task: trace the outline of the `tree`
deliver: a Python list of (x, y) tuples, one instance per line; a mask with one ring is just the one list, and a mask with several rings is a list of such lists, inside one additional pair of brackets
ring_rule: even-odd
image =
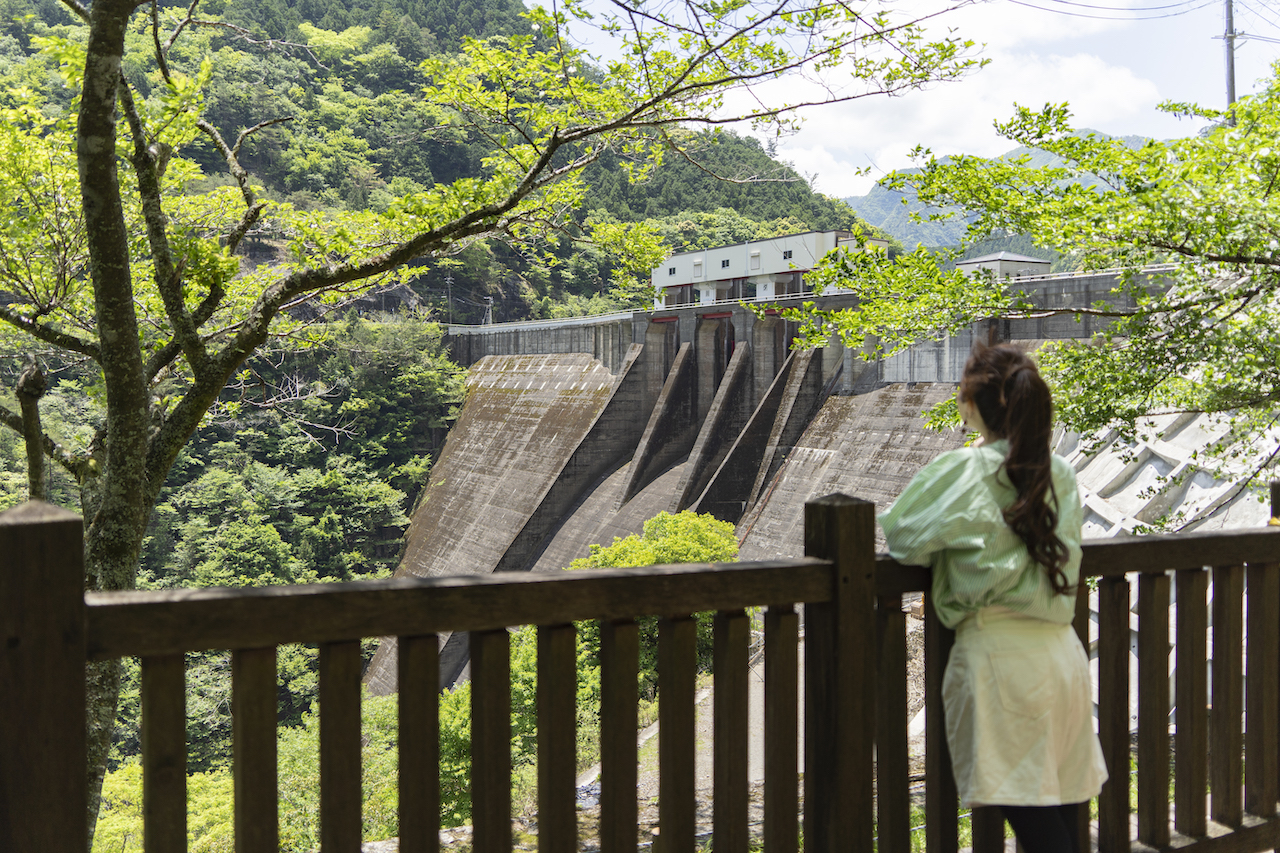
[[(1072, 130), (1066, 105), (1018, 110), (1010, 122), (997, 126), (1008, 139), (1058, 155), (1067, 165), (1033, 168), (1026, 162), (960, 157), (942, 162), (921, 149), (922, 171), (895, 179), (912, 185), (926, 204), (958, 206), (975, 218), (967, 233), (970, 241), (1007, 233), (1031, 235), (1039, 246), (1067, 254), (1079, 269), (1123, 268), (1132, 309), (1102, 302), (1081, 310), (1035, 305), (1000, 281), (942, 272), (934, 256), (921, 250), (891, 263), (875, 256), (850, 254), (828, 260), (819, 276), (823, 285), (856, 289), (865, 299), (856, 310), (811, 316), (814, 334), (838, 330), (857, 343), (874, 334), (885, 352), (989, 318), (1068, 313), (1109, 318), (1114, 322), (1094, 341), (1055, 343), (1040, 351), (1040, 366), (1055, 387), (1059, 420), (1087, 437), (1114, 428), (1126, 436), (1157, 433), (1153, 415), (1209, 412), (1220, 418), (1223, 434), (1208, 450), (1223, 474), (1247, 483), (1274, 464), (1280, 450), (1275, 431), (1280, 390), (1280, 179), (1280, 78), (1272, 78), (1262, 92), (1241, 100), (1228, 112), (1181, 104), (1165, 104), (1164, 110), (1210, 120), (1212, 126), (1197, 136), (1139, 145)], [(1165, 286), (1143, 274), (1144, 265), (1170, 263)]]
[[(591, 568), (645, 566), (661, 564), (731, 562), (737, 559), (738, 543), (733, 525), (706, 514), (683, 511), (676, 514), (662, 512), (644, 523), (642, 536), (616, 537), (610, 546), (591, 545), (589, 556), (574, 560), (568, 568), (574, 570)], [(659, 617), (654, 616), (639, 618), (639, 675), (641, 692), (650, 701), (657, 693)], [(697, 658), (700, 669), (710, 668), (713, 650), (713, 612), (697, 613)], [(578, 623), (580, 641), (587, 651), (586, 657), (590, 665), (599, 666), (599, 623)]]
[[(213, 18), (199, 20), (198, 1), (183, 10), (129, 0), (62, 0), (84, 26), (75, 38), (45, 40), (79, 97), (71, 113), (48, 119), (31, 99), (7, 111), (0, 140), (14, 157), (0, 165), (12, 200), (2, 211), (6, 286), (18, 299), (0, 308), (0, 320), (29, 344), (78, 355), (99, 369), (106, 410), (87, 448), (66, 448), (46, 434), (44, 452), (78, 478), (86, 522), (85, 561), (90, 589), (126, 589), (133, 585), (148, 518), (173, 462), (232, 376), (301, 300), (330, 301), (392, 274), (414, 259), (446, 252), (488, 234), (526, 240), (562, 223), (582, 196), (581, 170), (608, 152), (620, 153), (638, 176), (670, 150), (678, 153), (691, 125), (718, 127), (737, 120), (786, 127), (798, 109), (955, 78), (978, 65), (960, 38), (927, 39), (919, 22), (900, 21), (873, 5), (788, 0), (768, 5), (732, 0), (709, 7), (632, 3), (599, 9), (577, 2), (528, 12), (529, 34), (465, 43), (462, 55), (428, 57), (425, 98), (488, 146), (483, 173), (403, 197), (379, 214), (353, 214), (338, 220), (261, 200), (239, 158), (248, 138), (287, 117), (271, 116), (231, 137), (202, 117), (202, 88), (212, 74), (208, 57), (180, 65), (174, 49), (185, 32), (207, 26), (251, 36)], [(118, 692), (119, 666), (108, 662), (90, 669), (90, 825), (94, 820)], [(181, 154), (198, 136), (212, 141), (235, 184), (199, 196), (186, 190), (201, 174)], [(290, 263), (243, 272), (237, 252), (251, 228), (272, 233), (288, 250)], [(616, 41), (620, 51), (599, 74), (573, 38), (591, 24)], [(801, 74), (818, 80), (814, 95), (783, 104), (758, 86)], [(5, 408), (0, 422), (21, 430), (23, 417)], [(148, 66), (134, 53), (126, 48), (152, 45)], [(347, 24), (320, 18), (317, 27), (336, 31)]]

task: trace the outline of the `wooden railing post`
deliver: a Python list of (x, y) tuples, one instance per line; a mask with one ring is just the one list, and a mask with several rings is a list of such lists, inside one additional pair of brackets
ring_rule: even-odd
[(836, 494), (805, 504), (805, 554), (834, 562), (832, 601), (805, 606), (805, 848), (809, 851), (841, 851), (845, 853), (871, 853), (873, 846), (873, 749), (875, 734), (876, 673), (874, 503)]
[(85, 665), (86, 661), (82, 521), (75, 514), (43, 502), (31, 502), (0, 513), (0, 851), (71, 851), (88, 849), (87, 828)]

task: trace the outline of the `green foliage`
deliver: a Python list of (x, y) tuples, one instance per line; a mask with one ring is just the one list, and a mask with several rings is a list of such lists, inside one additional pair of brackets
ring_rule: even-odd
[(683, 140), (683, 154), (665, 158), (660, 166), (645, 174), (642, 180), (631, 182), (617, 156), (606, 157), (588, 169), (584, 176), (591, 188), (590, 204), (625, 222), (683, 216), (693, 212), (730, 211), (759, 223), (789, 218), (802, 226), (794, 230), (847, 230), (862, 222), (854, 211), (843, 202), (812, 191), (808, 180), (787, 164), (775, 160), (755, 138), (726, 131), (700, 133)]
[[(593, 568), (623, 567), (702, 562), (731, 562), (737, 559), (738, 544), (733, 525), (706, 514), (685, 511), (674, 515), (663, 512), (645, 522), (642, 536), (615, 537), (611, 546), (591, 545), (590, 556), (574, 560), (568, 568), (574, 570)], [(656, 615), (639, 618), (640, 652), (639, 682), (642, 695), (651, 700), (657, 695), (657, 667), (659, 619)], [(697, 658), (699, 669), (709, 670), (713, 648), (713, 613), (700, 613), (695, 616), (697, 623)], [(580, 641), (585, 645), (591, 666), (599, 666), (599, 628), (596, 622), (578, 624)]]
[(256, 585), (385, 576), (394, 566), (409, 511), (429, 472), (430, 460), (456, 415), (463, 396), (462, 373), (442, 351), (439, 327), (407, 318), (375, 324), (358, 319), (313, 329), (313, 342), (267, 350), (250, 361), (215, 409), (211, 422), (194, 436), (178, 460), (155, 509), (143, 547), (141, 567), (148, 586)]
[[(304, 853), (319, 847), (319, 717), (314, 710), (307, 712), (297, 727), (280, 729), (277, 740), (280, 801), (280, 849), (289, 853)], [(398, 832), (396, 696), (363, 697), (362, 714), (363, 837), (373, 839), (393, 838)], [(229, 853), (233, 849), (234, 789), (232, 774), (224, 759), (220, 767), (192, 773), (188, 778), (188, 849), (210, 853)], [(108, 774), (104, 786), (102, 814), (93, 847), (94, 853), (115, 853), (142, 848), (142, 783), (140, 763), (134, 758)]]
[[(1274, 413), (1280, 391), (1280, 204), (1273, 190), (1280, 173), (1280, 157), (1273, 142), (1280, 133), (1280, 81), (1273, 77), (1262, 91), (1237, 103), (1231, 113), (1185, 105), (1166, 105), (1165, 109), (1197, 115), (1216, 123), (1205, 132), (1188, 138), (1142, 144), (1073, 131), (1066, 107), (1050, 105), (1039, 111), (1022, 108), (1000, 130), (1012, 141), (1056, 155), (1052, 164), (1037, 167), (1028, 159), (932, 158), (920, 150), (924, 168), (897, 181), (914, 187), (922, 201), (971, 215), (970, 241), (1012, 233), (1032, 235), (1038, 246), (1067, 254), (1077, 269), (1122, 268), (1126, 277), (1117, 294), (1131, 297), (1133, 308), (1101, 303), (1086, 309), (1047, 308), (1056, 313), (1093, 314), (1113, 321), (1097, 341), (1056, 343), (1041, 351), (1040, 366), (1054, 387), (1059, 421), (1086, 436), (1114, 429), (1123, 437), (1159, 438), (1154, 415), (1207, 412), (1220, 417), (1220, 438), (1210, 446), (1208, 464), (1226, 479), (1250, 481), (1275, 461)], [(837, 315), (814, 313), (811, 323), (819, 331), (839, 330), (849, 342), (877, 334), (885, 351), (991, 317), (1023, 317), (1033, 306), (1001, 282), (945, 273), (924, 254), (894, 263), (848, 258), (831, 260), (822, 275), (825, 284), (850, 288), (864, 295), (862, 307)], [(1173, 264), (1153, 279), (1142, 268), (1155, 263)], [(894, 301), (912, 306), (901, 312)]]

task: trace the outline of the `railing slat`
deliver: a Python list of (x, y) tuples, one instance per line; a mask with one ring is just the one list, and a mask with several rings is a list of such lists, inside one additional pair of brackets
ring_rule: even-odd
[(909, 772), (907, 745), (907, 666), (906, 623), (900, 594), (877, 598), (877, 626), (879, 657), (876, 727), (877, 735), (877, 848), (880, 853), (910, 853)]
[(358, 853), (362, 839), (361, 748), (361, 678), (362, 664), (359, 641), (322, 644), (319, 651), (320, 760), (320, 832), (322, 853)]
[(277, 719), (276, 648), (235, 650), (232, 656), (233, 691), (232, 696), (235, 853), (278, 853), (278, 810), (276, 724)]
[(572, 624), (538, 627), (538, 671), (537, 692), (538, 740), (538, 841), (540, 853), (574, 853), (577, 849), (577, 826), (575, 792), (576, 747), (576, 630)]
[(1129, 730), (1129, 622), (1130, 592), (1127, 578), (1121, 576), (1104, 578), (1099, 581), (1098, 703), (1099, 738), (1109, 775), (1099, 797), (1098, 846), (1101, 853), (1128, 853), (1130, 845), (1129, 804), (1130, 763)]
[(1241, 782), (1242, 778), (1242, 748), (1241, 725), (1243, 709), (1243, 631), (1242, 604), (1244, 581), (1244, 566), (1219, 566), (1212, 570), (1212, 612), (1213, 634), (1211, 692), (1213, 713), (1210, 719), (1210, 762), (1211, 816), (1213, 820), (1228, 826), (1237, 827), (1241, 824), (1243, 809)]
[(1130, 537), (1084, 540), (1081, 571), (1083, 576), (1117, 576), (1132, 572), (1161, 573), (1170, 569), (1189, 569), (1217, 563), (1263, 561), (1270, 559), (1275, 553), (1280, 536), (1280, 531), (1273, 528), (1246, 528), (1230, 531), (1219, 530), (1147, 535)]
[(1250, 563), (1247, 569), (1248, 597), (1246, 663), (1245, 788), (1245, 807), (1250, 814), (1270, 818), (1276, 814), (1278, 773), (1280, 769), (1280, 732), (1276, 729), (1280, 720), (1280, 565), (1273, 563)]
[(637, 716), (638, 626), (632, 619), (620, 622), (606, 621), (600, 624), (601, 648), (601, 751), (600, 853), (633, 853), (637, 848), (637, 757), (636, 744)]
[(1144, 574), (1139, 577), (1138, 732), (1138, 839), (1151, 846), (1162, 847), (1169, 843), (1169, 729), (1168, 720), (1170, 707), (1169, 684), (1169, 621), (1170, 583), (1168, 574)]
[(440, 800), (439, 777), (439, 759), (438, 640), (436, 635), (398, 637), (397, 645), (398, 688), (399, 794), (399, 843), (401, 853), (438, 853)]
[(502, 630), (472, 632), (470, 636), (471, 668), (471, 726), (473, 850), (477, 853), (510, 853), (512, 846), (511, 821), (511, 794), (510, 647), (508, 631)]
[(1176, 572), (1176, 653), (1175, 818), (1176, 831), (1190, 837), (1201, 837), (1207, 834), (1206, 809), (1208, 732), (1207, 601), (1208, 571), (1192, 569)]
[(764, 836), (764, 850), (780, 853), (797, 853), (799, 837), (798, 802), (798, 745), (799, 727), (798, 689), (799, 675), (798, 642), (798, 615), (791, 604), (769, 606), (765, 613), (765, 669)]
[(695, 707), (694, 702), (696, 671), (696, 622), (689, 616), (659, 619), (659, 812), (661, 847), (663, 853), (693, 853), (696, 830)]
[[(1077, 589), (1073, 628), (1087, 655), (1090, 644), (1090, 627), (1091, 621), (1089, 597), (1089, 589), (1082, 580)], [(1081, 851), (1091, 850), (1091, 825), (1089, 805), (1087, 801), (1077, 812), (1077, 836)]]
[(944, 711), (942, 699), (942, 680), (954, 640), (954, 631), (944, 627), (938, 618), (929, 593), (924, 594), (924, 638), (926, 721), (925, 791), (926, 853), (958, 853), (958, 795), (946, 739)]
[(430, 578), (401, 578), (333, 584), (239, 589), (196, 589), (86, 593), (86, 639), (90, 660), (214, 649), (254, 648), (291, 642), (321, 643), (372, 637), (499, 629), (514, 625), (563, 623), (578, 620), (626, 620), (638, 614), (662, 614), (676, 601), (691, 612), (758, 606), (762, 602), (828, 601), (832, 593), (829, 565), (812, 558), (708, 565), (698, 564), (584, 570), (558, 573), (499, 572), (492, 575)]
[(183, 654), (142, 659), (140, 693), (143, 785), (144, 849), (150, 853), (187, 850), (187, 838), (185, 670)]
[(716, 612), (714, 623), (713, 669), (714, 675), (713, 714), (713, 832), (716, 848), (721, 853), (748, 853), (748, 728), (749, 724), (748, 653), (750, 622), (744, 610)]
[(971, 817), (972, 839), (972, 847), (973, 853), (1002, 853), (1004, 846), (1004, 831), (1005, 821), (999, 806), (973, 807)]

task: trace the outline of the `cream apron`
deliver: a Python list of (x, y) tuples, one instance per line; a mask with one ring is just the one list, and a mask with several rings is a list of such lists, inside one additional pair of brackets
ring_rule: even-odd
[(1108, 775), (1092, 721), (1088, 658), (1072, 627), (1027, 616), (995, 605), (973, 614), (960, 623), (944, 678), (943, 693), (947, 739), (961, 802), (965, 805), (1001, 805), (1040, 806), (1082, 802), (1098, 794)]

